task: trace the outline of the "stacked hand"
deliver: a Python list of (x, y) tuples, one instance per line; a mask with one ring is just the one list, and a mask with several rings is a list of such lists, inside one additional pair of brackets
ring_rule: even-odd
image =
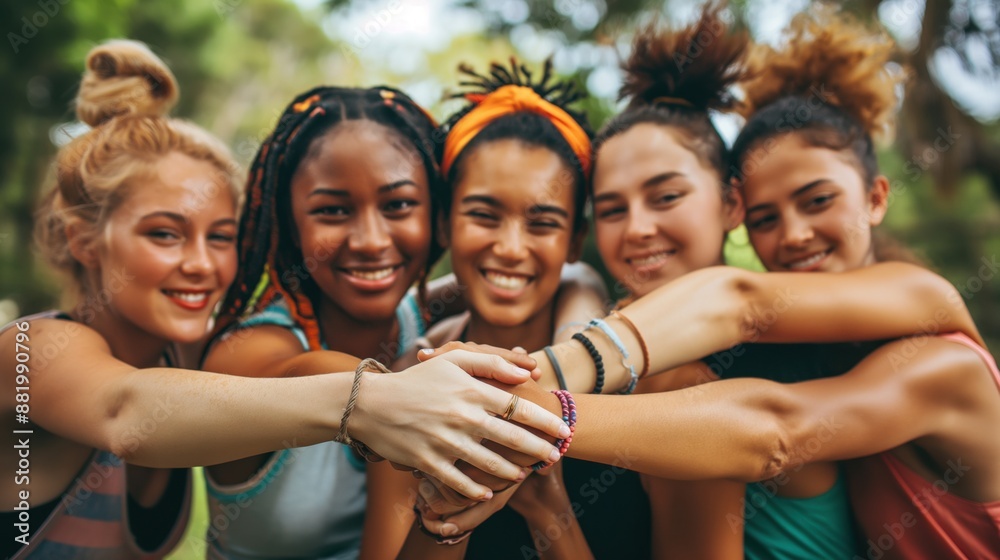
[[(489, 499), (475, 499), (429, 472), (421, 472), (420, 495), (418, 501), (425, 527), (431, 531), (448, 537), (473, 529), (510, 501), (512, 507), (522, 515), (529, 511), (537, 511), (538, 505), (548, 502), (541, 496), (565, 495), (562, 485), (561, 467), (551, 467), (534, 474), (529, 467), (538, 461), (537, 455), (523, 452), (522, 448), (505, 445), (503, 441), (483, 441), (484, 446), (504, 459), (522, 466), (518, 479), (495, 470), (480, 468), (477, 464), (462, 460), (456, 463), (455, 468), (476, 483), (489, 487), (494, 493)], [(458, 353), (500, 357), (520, 368), (532, 371), (532, 378), (537, 378), (536, 362), (521, 348), (510, 350), (473, 343), (451, 342), (439, 348), (422, 352), (417, 356), (425, 364)], [(547, 399), (552, 401), (553, 410), (559, 410), (556, 398), (533, 382), (517, 379), (517, 385), (506, 379), (495, 376), (483, 380), (506, 391), (508, 404), (512, 394), (520, 395), (518, 410), (533, 400)], [(552, 436), (552, 432), (532, 431), (543, 436)], [(511, 420), (521, 423), (517, 410)], [(553, 456), (543, 460), (550, 462), (554, 460)], [(546, 476), (553, 471), (556, 476)]]
[[(426, 473), (459, 495), (476, 500), (490, 499), (493, 489), (473, 480), (468, 473), (479, 471), (496, 486), (498, 480), (517, 481), (522, 479), (522, 468), (496, 451), (505, 448), (520, 453), (512, 456), (529, 462), (555, 460), (559, 455), (552, 443), (528, 431), (529, 427), (552, 439), (568, 436), (568, 429), (558, 416), (525, 399), (520, 399), (507, 422), (499, 417), (509, 410), (511, 394), (474, 378), (510, 385), (524, 383), (530, 379), (530, 370), (514, 364), (533, 366), (535, 362), (522, 353), (492, 348), (488, 352), (479, 347), (472, 350), (463, 346), (398, 373), (388, 374), (364, 374), (357, 405), (350, 424), (351, 437), (366, 443), (374, 452), (397, 464)], [(474, 467), (464, 472), (455, 464), (460, 461), (460, 465)]]
[(455, 503), (454, 492), (433, 477), (425, 476), (420, 485), (417, 503), (425, 528), (432, 532), (446, 536), (452, 536), (472, 530), (506, 505), (523, 517), (530, 518), (552, 508), (570, 510), (568, 498), (563, 482), (561, 461), (552, 466), (527, 475), (526, 479), (496, 493), (491, 499), (481, 502), (469, 502)]

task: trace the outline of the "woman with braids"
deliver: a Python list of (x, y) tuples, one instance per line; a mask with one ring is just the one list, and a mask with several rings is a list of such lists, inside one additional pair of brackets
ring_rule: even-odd
[[(511, 365), (467, 356), (390, 376), (355, 375), (348, 371), (302, 379), (244, 379), (178, 368), (173, 345), (199, 342), (206, 336), (210, 314), (236, 274), (236, 169), (223, 145), (195, 125), (165, 116), (179, 94), (171, 71), (141, 43), (119, 40), (95, 47), (89, 54), (77, 101), (77, 115), (94, 128), (59, 150), (55, 187), (43, 198), (38, 217), (38, 245), (55, 268), (66, 273), (77, 303), (69, 312), (50, 312), (22, 318), (0, 330), (3, 384), (18, 390), (2, 405), (20, 451), (3, 454), (3, 467), (18, 475), (3, 479), (2, 518), (16, 533), (4, 547), (6, 558), (92, 557), (97, 558), (161, 558), (169, 552), (185, 529), (190, 490), (188, 466), (228, 461), (293, 445), (308, 445), (348, 435), (369, 443), (374, 451), (402, 464), (425, 465), (453, 481), (454, 486), (478, 497), (486, 492), (455, 473), (452, 463), (460, 456), (484, 466), (498, 464), (478, 442), (484, 435), (543, 458), (555, 451), (550, 444), (490, 416), (503, 413), (508, 394), (469, 378), (467, 371), (517, 381), (528, 377)], [(521, 403), (511, 418), (558, 435), (559, 420)], [(335, 369), (329, 359), (300, 365), (327, 372), (354, 368), (342, 358)], [(502, 461), (497, 472), (516, 480), (519, 468)], [(354, 379), (364, 381), (365, 390), (349, 400)], [(349, 433), (345, 412), (353, 403)]]
[[(667, 489), (671, 502), (661, 508), (673, 522), (670, 538), (686, 543), (657, 550), (695, 558), (743, 555), (735, 538), (746, 521), (748, 557), (813, 557), (817, 554), (850, 554), (855, 545), (844, 528), (837, 469), (823, 461), (865, 457), (845, 464), (867, 557), (991, 557), (998, 548), (998, 443), (987, 428), (1000, 418), (995, 362), (973, 340), (959, 334), (896, 341), (877, 349), (842, 376), (788, 385), (748, 379), (722, 381), (674, 392), (633, 397), (628, 408), (582, 395), (575, 398), (580, 419), (569, 454), (599, 460), (610, 456), (609, 438), (619, 446), (643, 444), (630, 432), (614, 432), (592, 417), (621, 426), (645, 426), (656, 445), (637, 452), (637, 470), (675, 479), (729, 478), (751, 481), (774, 478), (748, 493), (746, 518), (739, 511), (742, 486), (715, 482)], [(740, 292), (752, 294), (758, 281), (781, 280), (787, 296), (759, 302), (749, 310), (750, 321), (764, 328), (738, 338), (744, 341), (816, 340), (817, 331), (827, 330), (843, 339), (893, 336), (886, 325), (928, 303), (899, 297), (881, 286), (899, 290), (912, 285), (910, 265), (877, 263), (870, 230), (884, 214), (889, 182), (877, 175), (870, 136), (887, 109), (893, 107), (892, 82), (880, 76), (887, 53), (843, 22), (798, 20), (788, 51), (763, 60), (770, 69), (748, 88), (750, 100), (769, 105), (752, 116), (735, 147), (736, 167), (747, 171), (740, 184), (750, 210), (749, 226), (754, 244), (769, 270), (831, 272), (806, 275), (735, 273)], [(657, 289), (621, 311), (631, 321), (618, 332), (652, 340), (692, 340), (689, 332), (662, 329), (665, 323), (679, 325), (663, 315), (668, 293), (684, 309), (688, 296), (710, 308), (718, 298), (696, 283), (717, 280), (724, 268), (693, 272)], [(931, 335), (959, 327), (977, 337), (955, 292), (942, 284), (941, 297), (924, 314), (910, 317), (910, 328)], [(798, 371), (782, 367), (770, 377), (784, 382), (836, 375), (844, 364), (820, 363), (792, 351), (788, 360)], [(834, 91), (834, 101), (802, 97), (821, 83)], [(819, 297), (838, 299), (841, 309), (811, 309)], [(587, 358), (576, 350), (559, 357), (563, 367)], [(646, 347), (654, 372), (663, 350), (659, 345)], [(472, 511), (449, 519), (458, 530), (471, 523)], [(856, 361), (870, 349), (852, 349), (840, 362)], [(603, 150), (596, 159), (595, 192), (599, 191)], [(723, 377), (747, 376), (737, 367), (722, 370)], [(779, 126), (790, 115), (803, 115), (796, 126)], [(728, 542), (722, 547), (704, 541), (713, 534)], [(730, 365), (750, 347), (731, 350)], [(536, 403), (548, 399), (553, 411), (559, 404), (539, 392)], [(781, 499), (789, 490), (809, 499)], [(798, 332), (774, 333), (798, 323)], [(929, 480), (945, 481), (947, 491), (941, 490)]]

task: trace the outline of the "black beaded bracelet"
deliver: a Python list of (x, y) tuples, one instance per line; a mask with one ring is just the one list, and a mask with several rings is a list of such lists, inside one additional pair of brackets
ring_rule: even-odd
[(591, 340), (581, 333), (575, 333), (571, 338), (580, 342), (586, 349), (590, 355), (594, 363), (596, 371), (596, 379), (593, 394), (600, 394), (603, 389), (605, 378), (605, 373), (602, 356), (594, 345)]

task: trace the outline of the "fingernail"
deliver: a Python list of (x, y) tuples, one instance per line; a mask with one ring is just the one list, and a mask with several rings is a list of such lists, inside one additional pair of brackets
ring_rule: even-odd
[(525, 349), (523, 347), (519, 346), (515, 346), (512, 350), (519, 353), (527, 353)]
[(524, 480), (527, 476), (527, 474), (524, 470), (520, 470), (518, 475), (517, 480), (520, 481)]
[(425, 348), (419, 350), (419, 353), (426, 355), (429, 355), (434, 353), (434, 349), (432, 348)]
[(428, 499), (432, 494), (432, 490), (428, 487), (431, 486), (424, 481), (418, 484), (418, 491), (423, 498)]
[(519, 367), (515, 366), (513, 366), (516, 374), (519, 376), (524, 377), (530, 377), (530, 373), (529, 371)]
[(566, 425), (564, 424), (560, 426), (558, 433), (558, 438), (563, 439), (568, 438), (572, 433), (571, 429)]
[(549, 458), (549, 462), (554, 462), (558, 461), (561, 457), (559, 450), (554, 448), (550, 453)]
[(482, 497), (481, 501), (487, 501), (493, 498), (493, 492), (491, 491), (487, 491), (483, 498)]
[(446, 523), (441, 526), (440, 531), (443, 536), (452, 536), (458, 534), (458, 528), (455, 524)]

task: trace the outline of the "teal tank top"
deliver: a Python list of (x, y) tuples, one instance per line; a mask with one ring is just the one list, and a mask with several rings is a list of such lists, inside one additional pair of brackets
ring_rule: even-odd
[(774, 483), (766, 481), (748, 484), (744, 511), (744, 541), (745, 559), (753, 560), (851, 559), (855, 556), (857, 539), (844, 475), (841, 471), (835, 483), (827, 492), (811, 498), (793, 498), (781, 497), (774, 494)]
[[(251, 479), (241, 484), (225, 485), (217, 482), (205, 471), (210, 523), (206, 534), (207, 558), (214, 560), (274, 560), (279, 559), (356, 560), (359, 554), (367, 496), (365, 466), (344, 444), (328, 441), (306, 447), (285, 449), (274, 453)], [(401, 302), (396, 312), (400, 327), (399, 337), (382, 348), (389, 356), (379, 358), (390, 362), (426, 331), (415, 297), (409, 293)], [(279, 300), (241, 322), (242, 326), (272, 325), (287, 328), (298, 338), (304, 350), (309, 350), (305, 334), (294, 321), (285, 303)]]

